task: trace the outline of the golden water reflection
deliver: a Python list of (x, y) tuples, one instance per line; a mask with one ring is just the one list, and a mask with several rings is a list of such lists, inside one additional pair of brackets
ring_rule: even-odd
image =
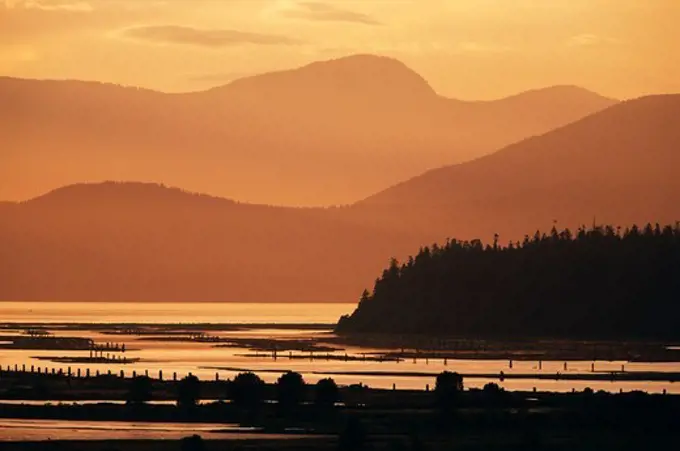
[[(620, 361), (569, 361), (566, 370), (562, 361), (543, 361), (540, 366), (536, 361), (514, 361), (511, 368), (508, 360), (459, 360), (423, 359), (400, 361), (325, 360), (326, 351), (314, 353), (314, 359), (290, 359), (287, 351), (275, 355), (264, 353), (258, 357), (243, 356), (254, 352), (242, 347), (215, 347), (213, 343), (185, 341), (165, 341), (160, 337), (145, 337), (123, 334), (112, 335), (90, 330), (51, 329), (55, 336), (92, 338), (98, 343), (113, 342), (126, 345), (126, 357), (140, 359), (134, 363), (61, 363), (36, 359), (36, 357), (88, 357), (89, 351), (2, 349), (0, 353), (0, 364), (4, 368), (39, 367), (44, 371), (66, 371), (70, 367), (74, 374), (79, 367), (83, 375), (88, 368), (91, 374), (102, 373), (148, 374), (157, 378), (162, 370), (165, 379), (195, 374), (202, 379), (231, 378), (240, 370), (253, 370), (269, 383), (275, 381), (283, 371), (292, 370), (302, 373), (308, 382), (313, 383), (322, 378), (331, 376), (340, 384), (362, 383), (372, 387), (422, 389), (433, 386), (435, 375), (442, 371), (456, 371), (462, 374), (546, 374), (566, 373), (615, 372), (624, 367), (626, 371), (680, 372), (680, 362), (647, 363)], [(281, 339), (302, 339), (330, 337), (332, 331), (280, 328), (273, 324), (333, 323), (339, 315), (351, 311), (353, 304), (193, 304), (181, 303), (145, 304), (109, 303), (99, 304), (67, 303), (0, 303), (1, 319), (6, 322), (41, 323), (75, 322), (80, 323), (116, 323), (122, 321), (140, 323), (251, 323), (270, 324), (261, 328), (230, 331), (209, 331), (213, 336)], [(496, 378), (466, 378), (465, 386), (477, 388), (493, 380), (509, 390), (580, 391), (587, 387), (614, 392), (636, 390), (659, 392), (680, 393), (680, 385), (669, 382), (623, 381), (586, 381), (531, 379), (507, 379), (500, 381)], [(358, 355), (386, 350), (353, 347), (345, 347), (332, 355)], [(402, 373), (386, 375), (350, 374), (357, 373)], [(427, 373), (426, 377), (408, 373)], [(0, 335), (10, 333), (5, 329)]]

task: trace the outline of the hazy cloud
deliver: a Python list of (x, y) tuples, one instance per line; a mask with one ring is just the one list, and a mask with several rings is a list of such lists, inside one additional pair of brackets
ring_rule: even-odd
[(109, 30), (115, 30), (130, 24), (138, 23), (157, 18), (160, 12), (158, 2), (150, 0), (143, 3), (143, 8), (136, 6), (140, 2), (129, 0), (114, 0), (110, 1), (94, 0), (85, 1), (79, 0), (0, 0), (0, 45), (11, 43), (19, 43), (23, 44), (36, 39), (48, 38), (52, 39), (57, 36), (75, 36), (80, 32), (86, 30), (92, 30), (103, 33)]
[(619, 41), (613, 38), (594, 34), (584, 33), (586, 34), (582, 34), (570, 37), (567, 41), (567, 45), (571, 47), (584, 47), (600, 45), (607, 44), (615, 44), (619, 42)]
[(371, 25), (380, 25), (380, 23), (370, 16), (366, 14), (343, 9), (339, 8), (332, 4), (319, 2), (299, 2), (293, 8), (285, 9), (280, 13), (286, 17), (320, 21), (326, 21), (349, 22)]
[(183, 44), (214, 48), (243, 44), (272, 45), (298, 45), (300, 41), (283, 36), (247, 32), (225, 29), (199, 29), (190, 27), (174, 25), (164, 25), (162, 26), (147, 26), (131, 28), (124, 31), (124, 35), (134, 38), (159, 43)]
[(30, 9), (46, 11), (61, 11), (84, 12), (90, 12), (94, 9), (91, 4), (85, 1), (65, 0), (4, 0), (4, 6), (8, 9), (20, 8), (23, 9)]

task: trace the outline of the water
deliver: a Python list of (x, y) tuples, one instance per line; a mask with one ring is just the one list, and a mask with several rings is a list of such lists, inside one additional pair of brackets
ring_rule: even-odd
[[(127, 401), (121, 400), (99, 399), (101, 400), (80, 400), (76, 401), (72, 400), (0, 400), (0, 404), (13, 405), (41, 406), (50, 405), (68, 405), (66, 406), (83, 405), (112, 404), (117, 405), (125, 405)], [(174, 400), (153, 400), (145, 402), (148, 404), (153, 405), (168, 405), (173, 406), (178, 403)], [(215, 402), (229, 403), (229, 400), (200, 400), (198, 404), (209, 404)]]
[[(125, 365), (116, 363), (94, 364), (58, 363), (36, 359), (37, 356), (68, 357), (87, 357), (88, 351), (0, 350), (0, 364), (4, 368), (24, 365), (65, 371), (70, 366), (74, 374), (79, 367), (84, 375), (88, 367), (93, 376), (95, 372), (119, 374), (122, 369), (128, 377), (134, 372), (157, 377), (161, 369), (166, 380), (176, 373), (179, 379), (191, 372), (202, 379), (231, 378), (241, 370), (254, 370), (266, 381), (273, 382), (286, 370), (299, 371), (310, 384), (324, 377), (332, 377), (340, 384), (363, 383), (371, 387), (384, 388), (425, 389), (426, 385), (433, 387), (435, 375), (442, 371), (457, 371), (464, 375), (476, 373), (499, 374), (502, 370), (506, 375), (526, 373), (554, 374), (559, 373), (581, 374), (590, 373), (592, 361), (569, 362), (566, 371), (561, 361), (543, 361), (540, 371), (536, 361), (514, 361), (511, 369), (507, 360), (461, 360), (423, 359), (392, 362), (350, 361), (317, 359), (326, 352), (315, 353), (316, 359), (288, 359), (288, 352), (280, 352), (275, 360), (271, 354), (256, 358), (242, 356), (253, 351), (243, 348), (214, 347), (212, 343), (163, 341), (159, 339), (143, 340), (133, 335), (108, 335), (96, 330), (77, 330), (53, 329), (55, 336), (89, 337), (98, 342), (126, 343), (126, 357), (139, 358), (139, 362)], [(246, 323), (269, 324), (263, 328), (229, 331), (208, 331), (209, 335), (259, 338), (298, 339), (331, 337), (330, 325), (328, 330), (308, 330), (276, 327), (287, 324), (320, 323), (333, 324), (340, 315), (353, 311), (355, 304), (237, 304), (191, 303), (0, 303), (0, 320), (5, 322), (48, 323), (211, 323), (215, 324)], [(465, 386), (477, 388), (491, 381), (511, 390), (568, 391), (589, 388), (614, 392), (636, 390), (659, 392), (680, 393), (680, 385), (667, 382), (626, 382), (525, 379), (465, 378)], [(680, 372), (680, 362), (651, 363), (595, 361), (596, 372), (619, 371), (623, 365), (627, 371)], [(382, 351), (355, 347), (348, 347), (333, 354), (340, 355)], [(351, 372), (388, 372), (401, 374), (388, 376), (357, 374)], [(407, 373), (428, 373), (424, 377)], [(8, 331), (0, 331), (0, 335), (10, 335)]]
[(220, 324), (231, 323), (273, 323), (284, 324), (307, 323), (336, 323), (341, 315), (352, 312), (357, 305), (349, 303), (208, 303), (203, 302), (187, 303), (156, 303), (132, 302), (128, 303), (108, 302), (0, 302), (0, 322), (37, 323), (150, 323), (154, 324), (165, 323), (209, 323)]
[(153, 439), (178, 439), (196, 434), (205, 439), (236, 439), (240, 440), (267, 439), (275, 440), (286, 439), (300, 439), (314, 436), (295, 434), (268, 434), (259, 432), (255, 429), (242, 427), (232, 424), (206, 423), (176, 423), (101, 421), (14, 419), (0, 419), (0, 441), (32, 441), (55, 440), (130, 440)]

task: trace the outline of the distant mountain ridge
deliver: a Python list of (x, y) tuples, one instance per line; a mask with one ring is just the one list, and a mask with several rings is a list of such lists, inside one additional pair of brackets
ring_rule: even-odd
[(228, 92), (230, 96), (242, 92), (270, 101), (269, 96), (297, 96), (301, 82), (316, 94), (324, 97), (307, 99), (312, 101), (327, 100), (326, 96), (331, 96), (333, 101), (357, 101), (366, 102), (378, 100), (397, 105), (401, 103), (418, 102), (439, 97), (424, 78), (400, 61), (391, 58), (364, 54), (326, 61), (318, 61), (296, 69), (267, 73), (235, 80), (228, 84), (207, 90), (206, 93)]
[(98, 205), (106, 208), (113, 202), (148, 203), (155, 204), (167, 200), (176, 201), (180, 199), (185, 202), (210, 202), (227, 206), (236, 205), (236, 201), (200, 193), (189, 192), (176, 187), (166, 187), (165, 185), (147, 182), (126, 182), (106, 181), (99, 183), (81, 183), (60, 187), (42, 195), (27, 201), (19, 203), (25, 205), (31, 204), (50, 205), (57, 206), (61, 208), (86, 207), (90, 208)]
[[(322, 210), (249, 205), (147, 183), (107, 183), (83, 184), (66, 187), (0, 211), (0, 299), (26, 300), (119, 301), (282, 301), (345, 300), (352, 297), (355, 280), (378, 269), (373, 261), (357, 262), (353, 260), (356, 245), (380, 254), (388, 254), (393, 241), (401, 241), (389, 233), (382, 234), (369, 227), (335, 220)], [(331, 268), (319, 263), (331, 256), (333, 263)]]
[(27, 199), (56, 186), (86, 181), (119, 180), (150, 180), (249, 202), (284, 205), (314, 205), (347, 204), (425, 170), (478, 157), (523, 138), (545, 132), (612, 105), (617, 101), (577, 88), (550, 88), (495, 101), (471, 102), (449, 99), (437, 95), (422, 77), (397, 60), (369, 55), (359, 55), (340, 59), (313, 63), (301, 68), (249, 77), (202, 92), (169, 94), (108, 84), (73, 81), (46, 81), (0, 78), (0, 145), (4, 149), (0, 159), (0, 199), (12, 200)]
[(355, 204), (354, 208), (372, 217), (380, 216), (379, 222), (399, 222), (405, 229), (426, 231), (430, 241), (440, 240), (456, 232), (462, 236), (489, 236), (502, 231), (507, 238), (515, 238), (525, 230), (533, 228), (549, 229), (555, 220), (562, 226), (574, 227), (593, 222), (623, 224), (654, 222), (671, 223), (680, 219), (680, 180), (675, 174), (675, 168), (680, 167), (680, 130), (674, 123), (680, 112), (680, 94), (645, 97), (624, 102), (543, 135), (530, 138), (473, 161), (432, 170), (389, 188)]
[(646, 97), (622, 103), (557, 130), (518, 143), (476, 160), (430, 171), (344, 208), (285, 208), (241, 203), (148, 183), (110, 183), (70, 185), (26, 202), (0, 204), (0, 300), (86, 300), (343, 301), (356, 300), (363, 289), (370, 286), (392, 256), (403, 259), (421, 247), (447, 238), (492, 240), (497, 233), (502, 244), (519, 240), (530, 230), (549, 231), (553, 225), (574, 231), (582, 224), (673, 224), (680, 219), (680, 181), (675, 173), (680, 164), (680, 130), (675, 123), (680, 114), (680, 95)]

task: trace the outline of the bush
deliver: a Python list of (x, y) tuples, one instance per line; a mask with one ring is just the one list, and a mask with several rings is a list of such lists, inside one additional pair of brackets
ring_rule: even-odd
[(277, 395), (279, 403), (284, 407), (294, 407), (301, 403), (305, 395), (306, 385), (302, 375), (296, 372), (289, 371), (280, 377), (277, 382)]
[(193, 435), (188, 437), (182, 438), (180, 442), (180, 447), (181, 451), (203, 451), (206, 449), (205, 444), (202, 438), (198, 435)]
[(338, 386), (332, 378), (326, 378), (318, 381), (315, 387), (315, 405), (323, 407), (331, 407), (340, 400)]
[(254, 407), (262, 403), (264, 395), (265, 384), (259, 376), (251, 372), (245, 372), (237, 375), (229, 385), (229, 398), (237, 405), (241, 407)]
[(459, 395), (464, 389), (462, 376), (455, 372), (444, 371), (437, 376), (435, 388), (434, 392), (437, 405), (442, 408), (448, 408), (454, 405)]
[(130, 380), (126, 400), (129, 404), (138, 405), (146, 403), (152, 399), (152, 380), (146, 376), (138, 376)]
[(180, 408), (192, 408), (196, 406), (200, 397), (200, 381), (196, 376), (190, 375), (181, 380), (178, 384), (177, 391), (177, 403)]

